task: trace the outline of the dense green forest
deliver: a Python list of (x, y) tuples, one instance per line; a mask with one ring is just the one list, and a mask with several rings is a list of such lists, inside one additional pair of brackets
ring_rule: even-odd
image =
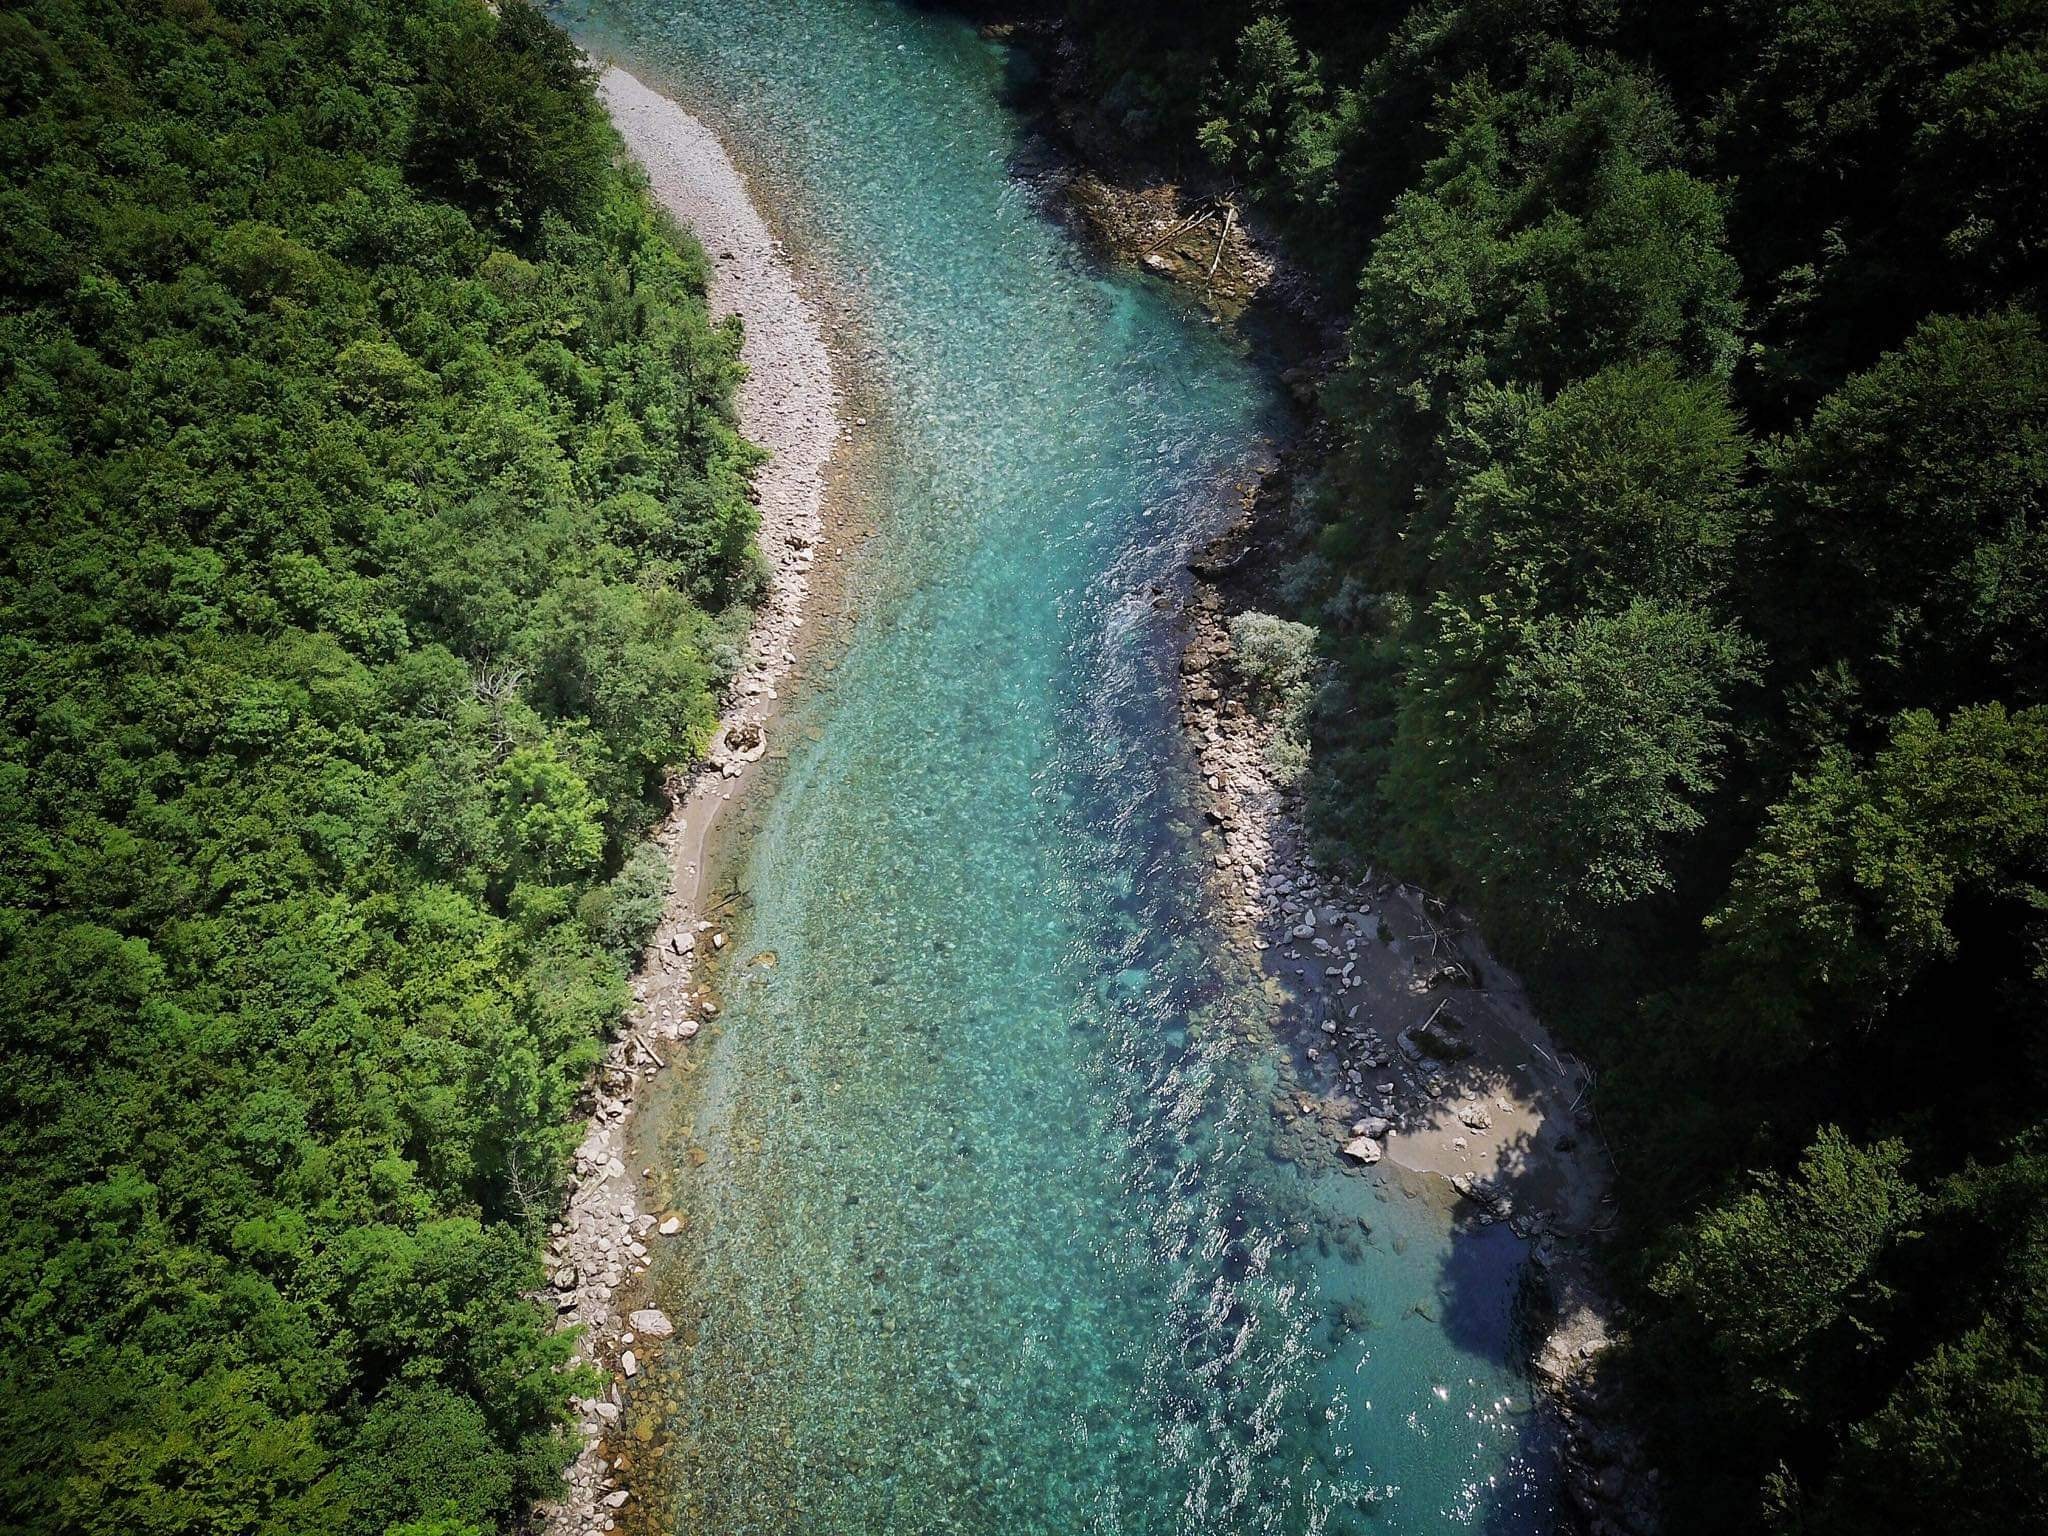
[(1316, 623), (1334, 674), (1315, 719), (1310, 811), (1328, 843), (1420, 876), (1467, 903), (1533, 979), (1562, 1034), (1604, 1068), (1597, 1101), (1623, 1177), (1620, 1269), (1634, 1320), (1625, 1378), (1664, 1472), (1668, 1524), (1679, 1532), (2048, 1529), (2048, 519), (2048, 166), (2048, 7), (2037, 0), (1455, 0), (1343, 5), (1330, 0), (1072, 0), (1067, 13), (1109, 125), (1170, 164), (1201, 165), (1255, 203), (1351, 309), (1347, 354), (1321, 391), (1329, 449), (1299, 492), (1278, 586), (1284, 612)]
[(29, 0), (0, 12), (0, 519), (0, 1425), (0, 1529), (135, 1534), (474, 1532), (506, 1525), (564, 1464), (573, 1341), (527, 1296), (573, 1142), (573, 1102), (626, 998), (626, 963), (660, 912), (666, 864), (642, 852), (666, 770), (702, 748), (760, 576), (748, 479), (758, 456), (734, 427), (737, 333), (706, 318), (704, 256), (650, 209), (570, 44), (528, 6), (467, 0)]

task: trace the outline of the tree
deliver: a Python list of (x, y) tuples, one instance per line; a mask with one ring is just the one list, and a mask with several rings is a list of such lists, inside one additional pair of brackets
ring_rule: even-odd
[(1955, 956), (1962, 941), (1951, 922), (1964, 902), (2004, 904), (2037, 929), (2048, 908), (2048, 708), (2011, 714), (1996, 704), (1963, 709), (1944, 724), (1927, 711), (1909, 711), (1893, 720), (1889, 744), (1866, 769), (1843, 749), (1831, 749), (1771, 812), (1767, 824), (1738, 866), (1727, 901), (1708, 923), (1721, 942), (1720, 965), (1747, 1031), (1774, 1030), (1794, 1044), (1842, 1040), (1881, 1017), (1927, 967)]
[(608, 131), (592, 102), (588, 70), (578, 49), (527, 0), (506, 0), (493, 17), (470, 12), (430, 56), (430, 75), (419, 96), (413, 143), (414, 160), (428, 178), (513, 233), (532, 238), (549, 212), (579, 224), (592, 215), (602, 198)]
[(1436, 558), (1447, 581), (1461, 590), (1510, 593), (1522, 612), (1574, 612), (1586, 607), (1615, 608), (1638, 596), (1669, 604), (1713, 602), (1721, 595), (1745, 521), (1736, 491), (1746, 452), (1740, 428), (1718, 380), (1683, 377), (1669, 357), (1612, 365), (1565, 388), (1548, 404), (1513, 392), (1483, 391), (1469, 411), (1499, 424), (1480, 432), (1480, 467), (1464, 481)]
[(1428, 437), (1480, 382), (1531, 384), (1549, 392), (1609, 364), (1669, 352), (1687, 374), (1725, 375), (1734, 355), (1737, 271), (1723, 249), (1718, 195), (1676, 167), (1676, 134), (1670, 106), (1652, 81), (1634, 71), (1556, 47), (1533, 66), (1527, 84), (1509, 92), (1477, 77), (1458, 83), (1436, 113), (1444, 151), (1425, 168), (1416, 188), (1397, 198), (1362, 275), (1349, 361), (1381, 430)]
[(1930, 318), (1903, 347), (1829, 396), (1803, 432), (1765, 453), (1775, 577), (1759, 615), (1786, 661), (1809, 676), (1840, 668), (1859, 721), (1881, 720), (1909, 700), (1940, 711), (1997, 698), (2019, 706), (2048, 702), (2048, 350), (2034, 316), (2009, 311), (1980, 319)]
[(1982, 1530), (1989, 1521), (2028, 1530), (2048, 1519), (2048, 1164), (2035, 1137), (2023, 1137), (2003, 1163), (1969, 1167), (1946, 1183), (1931, 1217), (1941, 1249), (1927, 1261), (1935, 1289), (1947, 1300), (1929, 1331), (1940, 1339), (1898, 1378), (1877, 1410), (1858, 1420), (1849, 1434), (1842, 1467), (1815, 1498), (1819, 1528), (1828, 1533), (1866, 1530), (1879, 1518), (1927, 1530)]
[(1323, 105), (1325, 89), (1316, 57), (1301, 50), (1283, 17), (1268, 15), (1252, 21), (1237, 37), (1234, 66), (1211, 81), (1204, 98), (1209, 115), (1197, 133), (1198, 142), (1216, 166), (1243, 177), (1259, 196), (1314, 201), (1334, 166), (1333, 124)]
[(1400, 706), (1386, 793), (1398, 822), (1414, 829), (1412, 849), (1529, 937), (1544, 940), (1594, 932), (1619, 909), (1672, 887), (1672, 846), (1704, 823), (1702, 806), (1719, 781), (1733, 690), (1750, 676), (1747, 647), (1740, 637), (1695, 611), (1638, 601), (1617, 613), (1516, 623), (1480, 608), (1439, 603), (1434, 637), (1420, 649)]
[(1229, 623), (1233, 660), (1240, 673), (1252, 684), (1275, 724), (1267, 749), (1270, 768), (1279, 784), (1290, 785), (1300, 780), (1308, 765), (1307, 717), (1320, 667), (1316, 654), (1317, 635), (1314, 628), (1253, 610), (1234, 615)]
[(470, 1398), (441, 1386), (400, 1382), (387, 1389), (372, 1406), (349, 1449), (345, 1469), (337, 1480), (353, 1519), (362, 1529), (378, 1531), (431, 1517), (463, 1524), (484, 1525), (513, 1503), (514, 1471), (510, 1456), (494, 1441), (482, 1412)]
[(1925, 118), (1914, 131), (1908, 187), (1931, 241), (1988, 296), (2037, 280), (2048, 255), (2048, 173), (2039, 146), (2048, 140), (2048, 48), (2038, 39), (2031, 45), (2009, 45), (1950, 71), (1925, 97)]
[(544, 879), (573, 876), (594, 867), (603, 852), (602, 804), (592, 796), (584, 779), (549, 746), (517, 748), (499, 768), (493, 782), (500, 818), (514, 869), (530, 869)]
[(578, 915), (597, 942), (629, 968), (635, 965), (664, 913), (671, 883), (671, 872), (667, 855), (657, 843), (640, 843), (612, 881), (584, 896)]
[(1906, 1175), (1907, 1150), (1895, 1140), (1860, 1148), (1834, 1127), (1824, 1127), (1789, 1178), (1760, 1173), (1746, 1191), (1689, 1223), (1653, 1280), (1654, 1291), (1702, 1322), (1740, 1410), (1761, 1411), (1779, 1424), (1798, 1423), (1826, 1410), (1858, 1372), (1854, 1360), (1884, 1344), (1896, 1296), (1881, 1274), (1886, 1259), (1919, 1235), (1914, 1225), (1926, 1206), (1925, 1197)]
[[(568, 1459), (564, 1404), (592, 1384), (530, 1292), (572, 1144), (575, 1099), (628, 999), (623, 949), (661, 901), (643, 859), (618, 869), (656, 815), (659, 784), (701, 744), (758, 569), (746, 478), (761, 458), (735, 428), (738, 334), (706, 313), (706, 260), (659, 216), (620, 159), (577, 52), (531, 8), (452, 0), (297, 9), (244, 0), (190, 6), (33, 0), (0, 16), (0, 202), (11, 230), (0, 274), (0, 495), (0, 1058), (0, 1530), (383, 1536), (393, 1524), (449, 1533), (511, 1528)], [(593, 892), (619, 898), (603, 925), (577, 920)]]

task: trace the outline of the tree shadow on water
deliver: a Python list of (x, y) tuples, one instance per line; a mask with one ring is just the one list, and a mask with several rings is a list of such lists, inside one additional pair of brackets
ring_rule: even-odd
[(1493, 1536), (1545, 1536), (1565, 1528), (1558, 1421), (1530, 1377), (1528, 1365), (1543, 1336), (1547, 1292), (1531, 1258), (1531, 1246), (1502, 1221), (1485, 1221), (1477, 1208), (1465, 1203), (1452, 1213), (1452, 1230), (1438, 1272), (1439, 1326), (1450, 1342), (1496, 1367), (1512, 1384), (1501, 1422), (1513, 1443), (1505, 1449), (1499, 1473), (1486, 1492), (1477, 1529)]
[(1439, 1267), (1437, 1290), (1440, 1303), (1439, 1327), (1461, 1350), (1519, 1372), (1535, 1337), (1530, 1324), (1534, 1290), (1528, 1244), (1503, 1223), (1482, 1223), (1475, 1214), (1462, 1211), (1454, 1215), (1451, 1237)]

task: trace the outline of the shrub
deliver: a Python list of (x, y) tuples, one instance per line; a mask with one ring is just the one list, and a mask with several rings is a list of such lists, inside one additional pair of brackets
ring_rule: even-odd
[(1316, 650), (1318, 635), (1314, 627), (1256, 611), (1247, 611), (1234, 616), (1230, 625), (1233, 661), (1241, 675), (1253, 686), (1259, 702), (1275, 722), (1275, 732), (1268, 746), (1268, 766), (1276, 781), (1284, 786), (1298, 782), (1307, 769), (1309, 757), (1308, 717), (1320, 668)]

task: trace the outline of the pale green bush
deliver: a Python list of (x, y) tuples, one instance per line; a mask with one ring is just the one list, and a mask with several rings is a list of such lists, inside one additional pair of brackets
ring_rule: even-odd
[(1306, 770), (1309, 758), (1308, 715), (1322, 666), (1316, 653), (1317, 633), (1314, 627), (1256, 611), (1246, 611), (1233, 617), (1230, 624), (1233, 663), (1255, 692), (1254, 702), (1276, 725), (1268, 750), (1268, 765), (1276, 781), (1284, 786), (1297, 782)]

